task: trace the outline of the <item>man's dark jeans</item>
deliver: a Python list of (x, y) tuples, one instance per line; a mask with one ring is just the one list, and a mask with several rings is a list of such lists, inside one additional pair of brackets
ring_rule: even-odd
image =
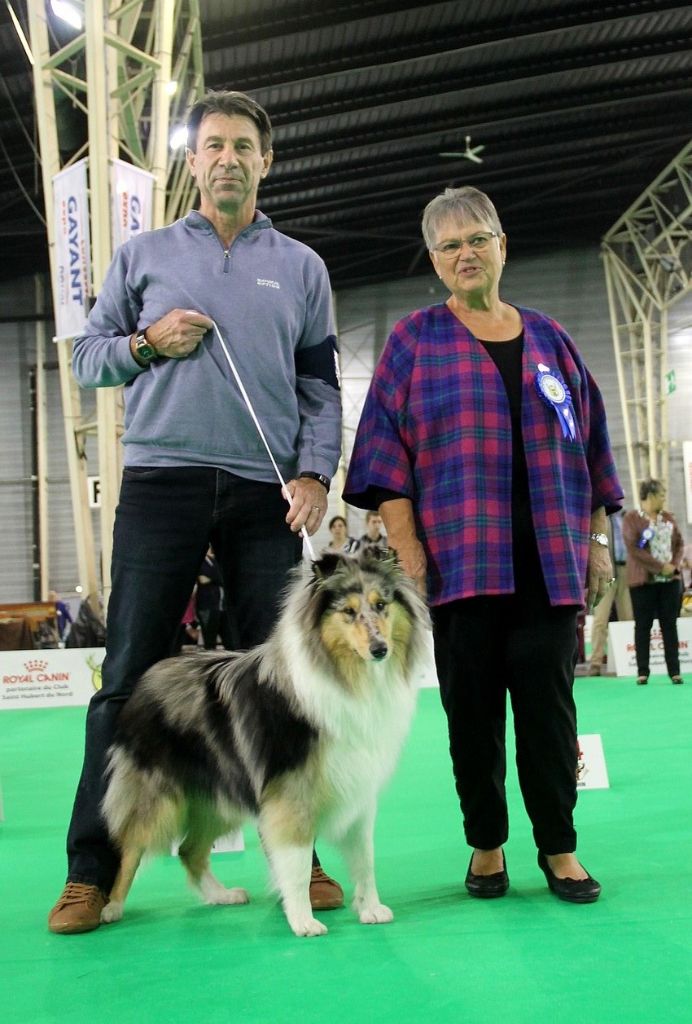
[(107, 635), (102, 688), (91, 700), (87, 715), (84, 765), (76, 796), (67, 841), (69, 880), (95, 884), (108, 893), (117, 874), (119, 855), (110, 840), (99, 810), (103, 796), (106, 754), (114, 736), (117, 717), (141, 674), (156, 662), (168, 656), (209, 543), (213, 546), (224, 580), (224, 587), (236, 614), (241, 648), (248, 648), (265, 640), (275, 622), (278, 604), (290, 570), (301, 559), (302, 541), (284, 522), (288, 507), (278, 485), (249, 481), (213, 468), (125, 468), (115, 521), (112, 566), (112, 591), (107, 614)]

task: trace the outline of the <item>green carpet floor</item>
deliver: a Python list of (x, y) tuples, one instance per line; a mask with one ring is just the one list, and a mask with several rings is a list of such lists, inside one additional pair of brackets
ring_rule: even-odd
[[(381, 897), (396, 913), (392, 925), (362, 927), (348, 909), (321, 915), (330, 933), (317, 939), (295, 939), (266, 887), (266, 870), (254, 831), (247, 829), (245, 853), (217, 855), (216, 870), (224, 883), (248, 887), (253, 901), (246, 907), (203, 907), (186, 885), (181, 867), (171, 856), (152, 862), (137, 876), (123, 922), (83, 936), (57, 937), (46, 931), (46, 916), (64, 880), (64, 834), (81, 759), (84, 708), (1, 712), (0, 773), (7, 819), (0, 825), (2, 895), (0, 900), (0, 1015), (6, 1024), (236, 1022), (240, 1024), (360, 1024), (364, 1022), (458, 1024), (630, 1024), (689, 1024), (692, 974), (692, 685), (674, 687), (661, 675), (639, 689), (631, 679), (577, 679), (580, 732), (602, 735), (611, 789), (580, 792), (577, 811), (581, 859), (605, 887), (600, 902), (585, 907), (562, 903), (549, 893), (539, 870), (513, 767), (508, 782), (512, 831), (506, 851), (512, 888), (503, 900), (475, 901), (462, 888), (468, 860), (449, 768), (445, 727), (436, 691), (426, 690), (398, 772), (382, 799), (377, 832), (377, 864)], [(343, 866), (333, 849), (319, 848), (326, 868), (343, 880)]]

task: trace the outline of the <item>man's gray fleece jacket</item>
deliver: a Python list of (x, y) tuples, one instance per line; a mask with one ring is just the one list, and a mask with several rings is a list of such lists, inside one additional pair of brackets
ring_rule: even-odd
[(82, 335), (75, 339), (72, 364), (76, 380), (84, 387), (125, 385), (124, 461), (127, 466), (216, 466), (250, 479), (271, 482), (277, 478), (214, 330), (208, 332), (195, 352), (185, 359), (160, 358), (144, 370), (133, 360), (129, 338), (175, 308), (192, 309), (210, 316), (217, 324), (285, 480), (305, 470), (335, 476), (341, 444), (341, 408), (336, 367), (336, 345), (329, 280), (324, 263), (311, 248), (276, 231), (267, 217), (257, 211), (254, 220), (225, 251), (212, 223), (195, 211), (169, 226), (134, 237), (118, 249)]

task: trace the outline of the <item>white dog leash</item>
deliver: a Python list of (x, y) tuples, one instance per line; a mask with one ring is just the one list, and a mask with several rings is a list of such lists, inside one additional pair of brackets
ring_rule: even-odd
[[(239, 389), (262, 441), (266, 449), (281, 486), (283, 494), (290, 506), (294, 505), (285, 482), (268, 443), (251, 401), (236, 368), (216, 322), (212, 321), (215, 332)], [(316, 555), (305, 528), (302, 528), (300, 532), (311, 559), (315, 561)]]

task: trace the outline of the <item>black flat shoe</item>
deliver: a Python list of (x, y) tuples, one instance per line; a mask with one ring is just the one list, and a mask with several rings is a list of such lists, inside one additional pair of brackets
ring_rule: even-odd
[(684, 681), (683, 677), (679, 675), (676, 675), (671, 677), (671, 682), (675, 685), (680, 685), (684, 683)]
[(479, 875), (472, 872), (473, 855), (472, 853), (465, 881), (465, 886), (469, 894), (477, 898), (495, 898), (503, 896), (507, 892), (509, 885), (509, 879), (507, 874), (505, 857), (503, 851), (503, 870), (489, 875)]
[(590, 903), (597, 900), (601, 892), (601, 885), (589, 875), (586, 879), (579, 880), (568, 878), (558, 878), (552, 871), (544, 854), (539, 851), (538, 856), (538, 865), (544, 873), (550, 890), (562, 900), (575, 903)]
[(647, 685), (648, 683), (648, 676), (639, 676), (636, 681), (637, 685)]

